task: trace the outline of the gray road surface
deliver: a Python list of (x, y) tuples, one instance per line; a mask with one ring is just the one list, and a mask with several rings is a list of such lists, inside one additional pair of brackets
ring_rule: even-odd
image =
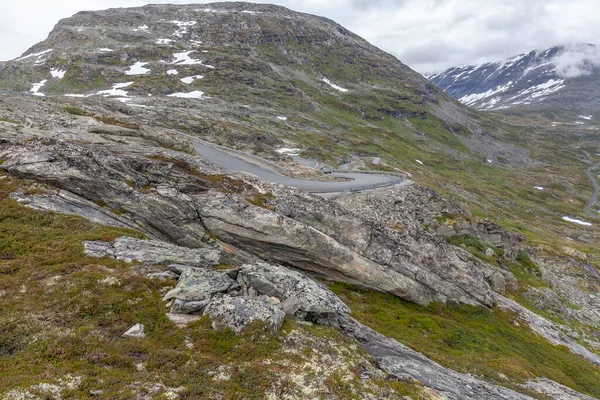
[(242, 159), (213, 147), (206, 145), (190, 136), (184, 135), (191, 139), (197, 152), (205, 159), (219, 166), (224, 169), (232, 171), (239, 171), (252, 174), (264, 180), (296, 188), (305, 191), (313, 193), (331, 193), (347, 191), (357, 191), (386, 186), (401, 182), (403, 179), (386, 175), (353, 173), (332, 173), (331, 176), (351, 179), (350, 181), (340, 182), (323, 182), (297, 179), (284, 176), (275, 172), (270, 171), (263, 168), (258, 165)]

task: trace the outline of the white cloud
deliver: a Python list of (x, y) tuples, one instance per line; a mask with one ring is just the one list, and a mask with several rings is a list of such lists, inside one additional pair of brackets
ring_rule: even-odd
[[(455, 65), (502, 59), (535, 49), (544, 49), (560, 43), (574, 42), (599, 43), (600, 39), (597, 29), (597, 22), (600, 18), (600, 8), (597, 0), (462, 0), (271, 0), (276, 3), (298, 11), (311, 13), (332, 19), (386, 51), (395, 55), (404, 63), (421, 72), (439, 70)], [(16, 58), (34, 44), (44, 39), (59, 19), (67, 17), (84, 8), (96, 10), (114, 7), (130, 7), (143, 5), (151, 0), (53, 0), (1, 0), (0, 5), (0, 59)], [(154, 0), (153, 3), (193, 3), (193, 0)], [(582, 71), (578, 66), (575, 70), (566, 68), (565, 73), (575, 73)]]
[(558, 75), (565, 78), (572, 78), (591, 74), (595, 68), (600, 68), (600, 48), (588, 46), (583, 44), (577, 45), (570, 45), (562, 52), (552, 59), (552, 61), (556, 66)]

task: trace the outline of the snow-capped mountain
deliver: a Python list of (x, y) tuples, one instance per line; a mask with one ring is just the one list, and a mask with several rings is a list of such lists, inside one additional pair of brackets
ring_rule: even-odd
[(543, 51), (535, 50), (527, 54), (522, 54), (503, 61), (492, 62), (479, 65), (466, 65), (454, 67), (439, 73), (429, 74), (425, 76), (438, 87), (467, 105), (486, 110), (518, 107), (539, 108), (563, 108), (594, 111), (600, 107), (600, 47), (592, 44), (572, 44), (553, 47)]

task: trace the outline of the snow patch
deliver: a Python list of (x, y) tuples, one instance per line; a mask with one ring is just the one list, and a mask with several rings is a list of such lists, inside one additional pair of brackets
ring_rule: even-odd
[(156, 43), (156, 44), (161, 45), (167, 45), (174, 41), (172, 39), (160, 38), (159, 38)]
[(242, 13), (251, 14), (255, 15), (253, 14), (262, 14), (262, 12), (256, 11), (244, 10), (242, 11), (240, 12)]
[(346, 92), (349, 90), (334, 84), (328, 79), (326, 78), (324, 78), (321, 80), (333, 88), (341, 92)]
[(197, 40), (190, 40), (190, 43), (193, 45), (198, 46), (204, 44), (201, 41)]
[(581, 115), (579, 115), (579, 119), (580, 118), (587, 120), (591, 120), (592, 119), (592, 115), (585, 116)]
[(511, 99), (524, 96), (529, 95), (526, 99), (521, 101), (522, 102), (528, 100), (535, 99), (540, 97), (544, 97), (561, 89), (565, 87), (564, 83), (564, 79), (559, 79), (557, 80), (551, 79), (546, 82), (538, 85), (533, 86), (520, 92), (517, 96), (512, 97)]
[(133, 82), (127, 82), (125, 83), (118, 83), (114, 84), (112, 89), (105, 90), (99, 91), (96, 93), (99, 95), (104, 95), (104, 97), (113, 96), (121, 96), (126, 97), (128, 92), (128, 91), (121, 90), (133, 84)]
[(50, 70), (50, 72), (53, 78), (55, 78), (62, 79), (65, 75), (67, 71), (56, 69), (55, 69), (54, 68)]
[(288, 118), (284, 116), (277, 116), (277, 119), (284, 121), (286, 121)]
[(534, 186), (534, 188), (541, 191), (544, 190), (544, 187), (540, 186)]
[(124, 73), (127, 75), (137, 75), (148, 74), (151, 70), (144, 67), (149, 63), (147, 62), (136, 62), (135, 64), (131, 66), (129, 70)]
[(580, 121), (575, 121), (575, 124), (582, 125), (586, 124), (585, 123)]
[(176, 24), (179, 28), (173, 35), (181, 38), (183, 35), (188, 33), (188, 28), (192, 26), (196, 25), (197, 21), (182, 21), (174, 20), (170, 23)]
[(415, 163), (416, 162), (421, 165), (423, 165), (425, 164), (421, 161), (417, 159), (415, 159)]
[[(485, 99), (499, 93), (506, 92), (512, 85), (514, 82), (510, 81), (504, 85), (491, 89), (485, 92), (479, 93), (475, 93), (461, 97), (459, 101), (467, 105), (472, 105), (480, 100)], [(495, 104), (495, 102), (492, 103)]]
[(100, 52), (112, 52), (115, 50), (108, 48), (101, 48), (97, 50)]
[(204, 92), (200, 91), (191, 91), (193, 92), (183, 93), (177, 93), (169, 94), (168, 97), (189, 98), (197, 99), (210, 98), (205, 96), (204, 97)]
[(190, 84), (194, 82), (195, 80), (204, 78), (204, 76), (202, 75), (194, 75), (196, 76), (185, 77), (180, 79), (180, 81), (186, 84)]
[(169, 70), (167, 72), (168, 75), (177, 75), (179, 72), (177, 70), (173, 69)]
[(133, 28), (133, 31), (136, 32), (142, 31), (143, 32), (147, 32), (149, 31), (149, 27), (147, 25), (143, 25), (136, 28)]
[(208, 65), (203, 64), (203, 60), (197, 60), (193, 59), (188, 55), (194, 52), (194, 50), (178, 53), (174, 53), (174, 55), (173, 56), (177, 59), (170, 64), (175, 65), (202, 65), (208, 68), (213, 68), (214, 70), (214, 66)]
[(39, 93), (39, 90), (46, 84), (47, 80), (45, 79), (41, 81), (32, 85), (32, 87), (30, 91), (34, 96), (38, 96), (43, 97), (46, 95), (42, 93)]
[(592, 224), (592, 223), (576, 219), (568, 217), (569, 216), (563, 216), (562, 219), (566, 221), (581, 225), (586, 226), (591, 226)]
[(281, 154), (293, 156), (295, 156), (299, 155), (302, 150), (297, 148), (278, 148), (280, 149), (276, 149), (275, 151)]
[(44, 51), (36, 53), (35, 53), (25, 56), (16, 59), (15, 61), (20, 61), (33, 57), (39, 57), (52, 51), (53, 51), (53, 49), (49, 49)]
[(66, 97), (81, 98), (89, 97), (93, 95), (94, 94), (87, 94), (89, 95), (81, 94), (65, 94), (64, 96)]

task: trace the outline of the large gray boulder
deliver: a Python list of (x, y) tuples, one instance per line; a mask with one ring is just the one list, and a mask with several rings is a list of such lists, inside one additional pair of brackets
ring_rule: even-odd
[(350, 309), (333, 293), (315, 281), (298, 272), (282, 266), (260, 262), (255, 264), (242, 266), (238, 276), (238, 283), (254, 288), (261, 295), (265, 295), (275, 297), (281, 300), (282, 308), (286, 306), (291, 307), (287, 310), (292, 314), (302, 314), (303, 318), (309, 315), (321, 315), (333, 313), (350, 313)]
[(215, 296), (209, 303), (204, 310), (204, 315), (210, 316), (213, 329), (227, 327), (239, 334), (250, 322), (260, 321), (265, 323), (270, 330), (277, 331), (281, 326), (285, 317), (284, 312), (268, 302), (258, 299), (253, 299), (241, 297), (231, 297), (227, 295)]
[(225, 274), (214, 270), (194, 268), (185, 268), (182, 273), (175, 288), (165, 294), (163, 301), (174, 300), (171, 310), (171, 314), (186, 314), (196, 312), (202, 310), (210, 301), (212, 296), (218, 293), (224, 293), (240, 286), (231, 278)]
[(201, 248), (191, 249), (155, 240), (142, 240), (129, 237), (119, 237), (114, 242), (92, 241), (88, 241), (84, 242), (84, 251), (87, 255), (99, 258), (106, 257), (129, 262), (135, 260), (154, 265), (162, 265), (174, 263), (183, 264), (199, 267), (205, 267), (218, 265), (220, 256), (220, 251), (212, 248)]

